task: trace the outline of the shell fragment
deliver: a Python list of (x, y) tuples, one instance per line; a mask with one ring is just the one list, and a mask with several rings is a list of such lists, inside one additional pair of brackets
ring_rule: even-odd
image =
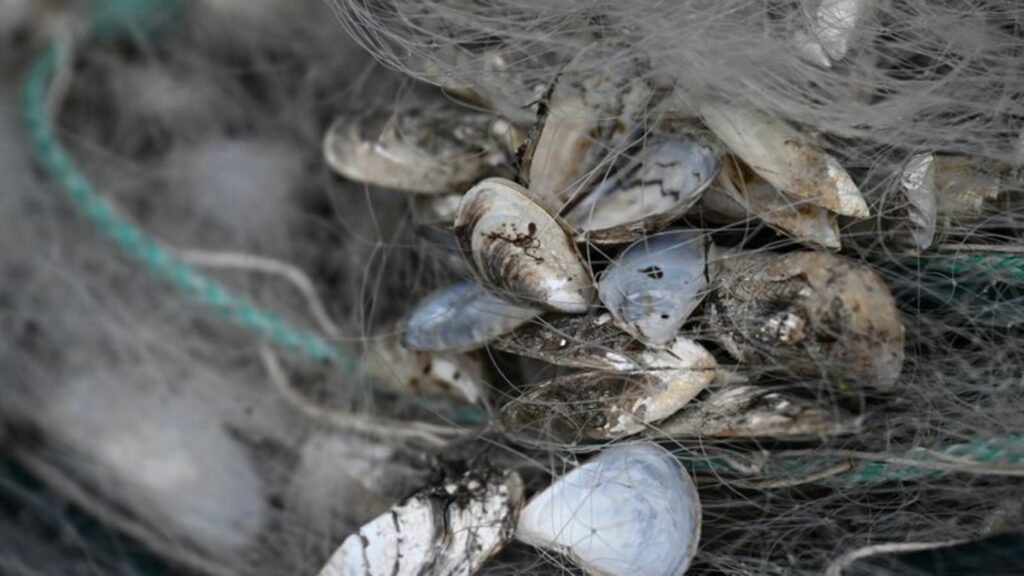
[(341, 175), (354, 180), (416, 193), (431, 194), (448, 193), (461, 189), (485, 176), (505, 174), (511, 151), (507, 149), (507, 139), (504, 132), (510, 125), (506, 122), (488, 115), (457, 108), (445, 108), (397, 113), (373, 112), (346, 113), (338, 116), (327, 131), (323, 145), (325, 158), (332, 169)]
[(575, 442), (584, 439), (616, 438), (640, 432), (649, 424), (668, 417), (684, 406), (715, 379), (717, 365), (713, 357), (700, 345), (686, 339), (679, 339), (664, 353), (656, 352), (638, 359), (649, 367), (641, 372), (623, 373), (585, 372), (555, 378), (534, 388), (525, 395), (507, 404), (501, 414), (502, 421), (512, 432), (543, 440)]
[(484, 281), (503, 297), (525, 306), (532, 306), (570, 313), (582, 313), (587, 311), (593, 298), (593, 282), (569, 233), (562, 223), (527, 196), (525, 189), (511, 181), (491, 177), (474, 186), (462, 199), (455, 224), (455, 232), (463, 249), (471, 254), (477, 269)]
[(509, 303), (490, 293), (474, 281), (464, 281), (435, 292), (419, 303), (406, 321), (402, 341), (403, 345), (413, 350), (432, 352), (468, 350), (483, 346), (496, 337), (511, 331), (538, 315), (539, 311)]
[(789, 124), (757, 112), (725, 104), (706, 103), (701, 106), (701, 114), (708, 127), (739, 157), (757, 173), (777, 189), (796, 199), (805, 200), (839, 214), (861, 218), (869, 216), (870, 210), (856, 185), (837, 160), (811, 143)]
[(867, 267), (834, 255), (815, 252), (797, 252), (785, 254), (757, 253), (726, 257), (717, 262), (716, 286), (706, 305), (709, 332), (737, 359), (751, 365), (805, 379), (825, 378), (841, 389), (851, 383), (883, 389), (894, 387), (900, 373), (904, 355), (904, 330), (892, 294), (881, 278)]
[(852, 38), (870, 14), (876, 0), (817, 0), (819, 3), (809, 24), (809, 30), (797, 33), (796, 38), (798, 47), (803, 55), (812, 62), (826, 68), (830, 68), (834, 62), (842, 60), (848, 52)]
[(683, 324), (703, 298), (707, 282), (707, 255), (703, 233), (691, 230), (679, 230), (659, 234), (637, 242), (626, 249), (603, 273), (598, 284), (599, 297), (621, 328), (650, 346), (662, 347), (675, 338)]
[(516, 534), (520, 540), (537, 547), (552, 550), (569, 556), (589, 574), (604, 576), (677, 576), (685, 573), (696, 552), (700, 535), (701, 507), (696, 489), (688, 474), (672, 454), (656, 444), (645, 442), (611, 447), (553, 483), (548, 489), (535, 496), (521, 512)]
[(905, 196), (908, 202), (908, 219), (914, 228), (913, 235), (915, 246), (918, 250), (924, 250), (930, 247), (934, 240), (936, 230), (938, 203), (938, 193), (936, 188), (934, 166), (935, 156), (931, 154), (919, 154), (912, 157), (905, 166), (900, 181)]
[(523, 497), (522, 481), (515, 473), (471, 472), (454, 482), (421, 491), (370, 522), (346, 539), (328, 561), (318, 576), (419, 576), (423, 574), (451, 576), (469, 576), (476, 573), (480, 567), (512, 538)]
[(396, 388), (408, 390), (418, 393), (444, 393), (470, 403), (479, 403), (484, 397), (483, 366), (478, 358), (463, 354), (437, 354), (408, 349), (402, 346), (398, 337), (389, 335), (381, 338), (373, 339), (361, 364), (363, 371), (384, 382), (393, 384)]
[(839, 408), (827, 408), (788, 391), (768, 388), (761, 386), (739, 385), (719, 389), (706, 399), (693, 403), (650, 430), (649, 436), (657, 438), (770, 438), (791, 440), (854, 433), (858, 427), (858, 420)]

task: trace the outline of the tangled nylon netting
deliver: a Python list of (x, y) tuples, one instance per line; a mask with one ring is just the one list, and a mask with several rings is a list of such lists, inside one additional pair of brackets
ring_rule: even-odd
[[(1022, 320), (1021, 166), (1024, 162), (1024, 10), (1011, 0), (867, 2), (841, 57), (805, 48), (819, 3), (734, 1), (628, 2), (418, 0), (236, 3), (196, 1), (165, 9), (159, 34), (132, 20), (126, 34), (81, 36), (81, 13), (54, 1), (0, 39), (14, 47), (1, 61), (0, 165), (6, 175), (0, 236), (4, 443), (13, 471), (3, 479), (4, 505), (35, 512), (4, 532), (47, 520), (62, 530), (67, 572), (147, 573), (135, 556), (78, 527), (76, 514), (84, 513), (184, 569), (211, 574), (315, 573), (347, 535), (419, 487), (484, 463), (521, 474), (529, 495), (540, 491), (590, 453), (631, 438), (584, 443), (531, 438), (498, 417), (502, 407), (564, 369), (491, 347), (471, 353), (456, 366), (482, 382), (483, 398), (435, 384), (437, 364), (405, 359), (388, 347), (417, 302), (437, 289), (472, 276), (458, 252), (440, 239), (422, 199), (333, 175), (322, 155), (322, 140), (335, 116), (441, 108), (499, 116), (530, 138), (566, 65), (593, 45), (627, 46), (647, 63), (631, 82), (652, 84), (660, 96), (645, 126), (667, 117), (698, 117), (709, 101), (785, 121), (816, 142), (849, 173), (870, 207), (870, 217), (837, 219), (842, 256), (875, 271), (894, 295), (905, 334), (903, 367), (890, 390), (775, 372), (755, 384), (796, 390), (795, 397), (856, 418), (856, 432), (788, 440), (699, 437), (661, 441), (693, 474), (703, 511), (700, 543), (689, 574), (817, 574), (842, 555), (871, 544), (970, 541), (1019, 527), (1024, 451)], [(993, 187), (975, 203), (939, 202), (928, 247), (915, 246), (914, 205), (904, 191), (906, 166), (920, 153), (962, 158)], [(680, 220), (720, 245), (745, 254), (807, 250), (753, 213), (722, 223), (693, 210)], [(484, 565), (483, 574), (554, 573), (577, 570), (565, 557), (515, 543)], [(2, 563), (23, 570), (39, 565), (32, 546), (0, 545)], [(718, 363), (748, 375), (772, 371), (774, 357), (740, 364), (711, 342)], [(699, 341), (711, 341), (708, 306), (698, 306), (683, 331)], [(599, 181), (648, 134), (644, 131), (606, 152)], [(588, 249), (587, 262), (603, 268), (621, 248)], [(597, 77), (616, 63), (598, 59), (573, 73)], [(39, 504), (35, 481), (61, 498), (56, 508)], [(499, 174), (523, 181), (519, 154)], [(12, 1), (9, 15), (31, 13)]]

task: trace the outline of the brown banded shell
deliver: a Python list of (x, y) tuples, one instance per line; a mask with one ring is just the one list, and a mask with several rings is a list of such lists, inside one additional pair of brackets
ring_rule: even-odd
[(606, 439), (623, 437), (642, 431), (649, 424), (668, 417), (690, 401), (715, 379), (717, 365), (713, 357), (697, 343), (679, 338), (669, 349), (671, 354), (649, 359), (650, 367), (640, 372), (624, 373), (586, 372), (558, 377), (541, 384), (505, 406), (501, 413), (501, 420), (511, 432), (545, 441), (575, 442), (585, 439)]
[(714, 185), (702, 196), (702, 210), (713, 220), (723, 219), (729, 222), (743, 222), (752, 217), (757, 217), (778, 231), (806, 244), (821, 246), (830, 250), (839, 250), (841, 246), (840, 234), (835, 214), (805, 200), (796, 200), (777, 190), (738, 159), (730, 158), (725, 161), (720, 174)]
[(779, 191), (799, 200), (804, 200), (842, 215), (863, 218), (870, 215), (870, 210), (855, 183), (835, 158), (827, 154), (787, 123), (755, 111), (718, 103), (706, 103), (701, 106), (701, 115), (708, 127), (728, 146), (730, 150)]
[(489, 115), (458, 108), (438, 108), (395, 113), (379, 111), (343, 113), (336, 118), (325, 135), (323, 147), (324, 156), (331, 168), (339, 174), (353, 180), (415, 193), (438, 194), (457, 191), (486, 176), (506, 174), (510, 154), (507, 131), (512, 128), (509, 123)]
[(458, 480), (420, 491), (362, 527), (358, 532), (346, 538), (321, 571), (318, 576), (365, 576), (369, 575), (418, 576), (425, 574), (452, 576), (471, 576), (512, 539), (523, 500), (523, 483), (515, 472), (470, 472)]
[(528, 173), (529, 193), (555, 214), (587, 189), (601, 173), (600, 166), (617, 151), (623, 151), (640, 128), (654, 93), (653, 86), (645, 79), (650, 69), (647, 60), (627, 47), (616, 44), (599, 44), (584, 49), (560, 74), (539, 121), (536, 136), (528, 142), (522, 160)]
[(708, 331), (729, 353), (748, 365), (802, 379), (827, 379), (840, 390), (851, 384), (887, 389), (894, 386), (899, 376), (904, 356), (904, 330), (891, 292), (879, 276), (865, 266), (835, 255), (816, 252), (798, 252), (785, 254), (759, 253), (733, 255), (718, 260), (715, 288), (709, 296), (705, 307)]
[(471, 254), (478, 272), (485, 282), (505, 298), (525, 306), (534, 306), (570, 313), (582, 313), (587, 311), (593, 299), (594, 289), (590, 274), (564, 225), (530, 198), (522, 187), (505, 179), (489, 178), (474, 186), (464, 197), (456, 217), (455, 232), (462, 249)]
[(581, 233), (581, 238), (596, 244), (613, 244), (633, 241), (667, 226), (682, 217), (688, 208), (693, 205), (718, 173), (721, 163), (721, 152), (709, 142), (683, 135), (649, 139), (633, 163), (623, 168), (619, 173), (600, 184), (566, 214), (566, 221)]
[(840, 408), (823, 406), (789, 391), (749, 385), (736, 385), (717, 390), (707, 398), (690, 404), (674, 415), (653, 427), (647, 435), (653, 438), (770, 438), (791, 440), (832, 436), (857, 432), (859, 420)]

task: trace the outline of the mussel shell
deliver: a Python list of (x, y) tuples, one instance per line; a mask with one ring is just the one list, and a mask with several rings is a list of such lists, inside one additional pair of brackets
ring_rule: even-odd
[(484, 346), (494, 338), (511, 331), (538, 315), (539, 311), (509, 303), (494, 295), (474, 281), (464, 281), (434, 292), (419, 303), (405, 322), (402, 343), (407, 348), (427, 352), (468, 350)]
[(480, 275), (486, 283), (511, 301), (527, 306), (534, 306), (570, 313), (582, 313), (587, 311), (593, 298), (593, 284), (590, 274), (564, 225), (531, 199), (521, 186), (502, 178), (489, 178), (479, 183), (467, 192), (460, 206), (455, 225), (455, 233), (463, 250), (470, 253)]
[(325, 135), (323, 147), (324, 156), (331, 168), (339, 174), (353, 180), (415, 193), (437, 194), (457, 191), (486, 176), (506, 174), (510, 155), (502, 131), (508, 124), (489, 115), (458, 108), (435, 108), (397, 113), (378, 111), (366, 111), (343, 113), (336, 118)]
[(576, 196), (585, 191), (600, 174), (599, 166), (618, 151), (624, 150), (630, 140), (642, 127), (647, 108), (654, 96), (654, 88), (646, 79), (651, 65), (645, 58), (623, 44), (605, 43), (588, 47), (563, 69), (542, 112), (534, 137), (528, 141), (521, 161), (528, 174), (529, 193), (553, 213), (557, 213)]
[(651, 423), (667, 417), (679, 410), (715, 379), (717, 365), (713, 357), (698, 344), (680, 338), (668, 352), (654, 357), (639, 357), (637, 363), (647, 363), (650, 367), (642, 371), (625, 373), (585, 372), (558, 377), (541, 384), (505, 406), (501, 413), (501, 421), (513, 433), (543, 441), (564, 442), (577, 442), (581, 440), (618, 438), (642, 431)]
[(731, 158), (723, 163), (721, 172), (715, 183), (702, 197), (703, 208), (714, 216), (723, 216), (732, 221), (745, 221), (751, 217), (759, 218), (781, 233), (789, 235), (801, 242), (826, 248), (830, 250), (838, 250), (842, 247), (836, 215), (805, 200), (795, 200), (778, 191), (738, 159)]
[(933, 160), (934, 181), (938, 194), (940, 212), (955, 217), (968, 218), (980, 216), (990, 204), (999, 197), (1003, 188), (999, 172), (991, 163), (980, 158), (965, 156), (936, 155)]
[(859, 420), (837, 407), (826, 407), (784, 389), (774, 389), (761, 386), (739, 385), (718, 389), (706, 399), (694, 402), (650, 430), (648, 436), (654, 438), (769, 438), (789, 440), (824, 437), (856, 432)]
[(703, 233), (692, 230), (676, 230), (662, 233), (634, 243), (615, 259), (603, 273), (598, 282), (599, 297), (621, 328), (647, 344), (656, 347), (664, 346), (677, 335), (681, 327), (704, 296), (707, 283), (707, 252)]
[(601, 184), (566, 214), (567, 222), (581, 232), (581, 238), (596, 244), (612, 244), (633, 241), (670, 224), (684, 215), (687, 209), (695, 203), (717, 174), (721, 164), (721, 153), (709, 143), (678, 137), (656, 139), (646, 143), (636, 162)]
[(523, 497), (522, 480), (513, 472), (471, 472), (456, 481), (419, 492), (367, 524), (344, 541), (320, 572), (320, 576), (364, 576), (368, 575), (417, 576), (428, 574), (452, 576), (472, 576), (490, 558), (508, 543), (513, 536)]
[(715, 286), (705, 307), (708, 332), (731, 354), (742, 362), (803, 380), (817, 381), (824, 378), (839, 390), (850, 384), (886, 389), (896, 385), (904, 357), (904, 330), (892, 294), (879, 276), (865, 266), (835, 255), (816, 252), (796, 252), (785, 254), (757, 253), (736, 255), (718, 259)]
[(478, 358), (468, 354), (444, 353), (430, 353), (410, 349), (402, 345), (399, 338), (393, 334), (373, 339), (369, 342), (361, 366), (362, 371), (382, 382), (395, 388), (420, 394), (445, 394), (469, 403), (477, 403), (484, 399), (486, 389), (483, 379), (483, 364)]
[(913, 236), (915, 247), (919, 250), (925, 250), (933, 243), (936, 232), (938, 205), (938, 192), (936, 188), (934, 164), (935, 156), (931, 154), (918, 154), (910, 158), (904, 167), (900, 180), (901, 187), (907, 200), (907, 217), (913, 228)]
[(798, 199), (807, 201), (842, 215), (864, 218), (870, 215), (870, 210), (856, 185), (840, 164), (834, 158), (811, 143), (794, 128), (784, 122), (756, 112), (726, 104), (708, 102), (701, 106), (701, 114), (707, 125), (729, 148), (758, 174), (778, 190)]
[(550, 487), (532, 498), (520, 515), (516, 535), (523, 542), (569, 556), (589, 574), (604, 576), (677, 576), (685, 573), (696, 552), (701, 530), (701, 507), (697, 491), (687, 472), (670, 452), (655, 444), (644, 442), (611, 447), (553, 483)]

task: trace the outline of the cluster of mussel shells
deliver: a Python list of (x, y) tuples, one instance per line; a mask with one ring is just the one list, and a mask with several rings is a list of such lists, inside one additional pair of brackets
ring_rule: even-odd
[[(758, 111), (715, 102), (699, 103), (687, 117), (660, 106), (666, 95), (646, 80), (647, 62), (627, 47), (606, 42), (586, 49), (564, 68), (531, 127), (471, 109), (351, 114), (339, 117), (324, 139), (328, 163), (343, 177), (412, 193), (418, 212), (442, 235), (468, 278), (426, 296), (407, 316), (390, 350), (451, 363), (485, 346), (559, 367), (552, 379), (516, 388), (522, 392), (501, 407), (497, 421), (509, 435), (526, 442), (569, 444), (622, 439), (524, 503), (522, 481), (513, 473), (472, 475), (417, 494), (345, 541), (323, 574), (419, 573), (471, 574), (511, 538), (568, 555), (591, 574), (682, 574), (691, 560), (699, 534), (700, 504), (691, 480), (672, 455), (652, 440), (726, 438), (809, 439), (857, 431), (859, 419), (837, 407), (820, 405), (804, 391), (827, 384), (831, 394), (866, 388), (891, 391), (898, 383), (904, 356), (904, 330), (892, 295), (880, 276), (864, 263), (840, 256), (839, 218), (864, 219), (872, 215), (867, 201), (840, 162), (796, 126)], [(983, 201), (992, 185), (969, 159), (923, 154), (912, 157), (895, 177), (907, 199), (917, 248), (931, 244), (940, 203)], [(804, 247), (783, 252), (716, 246), (709, 231), (686, 226), (697, 211), (703, 223), (759, 220)], [(463, 398), (482, 402), (485, 396), (460, 370), (433, 371)], [(841, 57), (846, 45), (825, 33), (808, 54), (822, 65)], [(755, 381), (770, 375), (770, 387)]]

